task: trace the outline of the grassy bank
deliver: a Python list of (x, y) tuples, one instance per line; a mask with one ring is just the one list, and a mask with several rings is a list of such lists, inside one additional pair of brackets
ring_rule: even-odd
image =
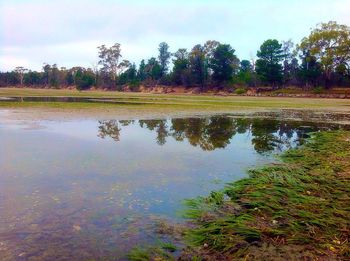
[(222, 191), (212, 192), (210, 196), (187, 201), (188, 209), (186, 213), (193, 227), (187, 231), (186, 238), (189, 245), (181, 257), (185, 260), (199, 260), (206, 259), (231, 260), (237, 258), (265, 260), (303, 260), (308, 258), (315, 259), (319, 258), (328, 260), (332, 258), (344, 260), (350, 257), (350, 147), (350, 132), (338, 131), (317, 133), (303, 148), (290, 150), (282, 155), (280, 164), (272, 165), (249, 171), (249, 178), (230, 184)]

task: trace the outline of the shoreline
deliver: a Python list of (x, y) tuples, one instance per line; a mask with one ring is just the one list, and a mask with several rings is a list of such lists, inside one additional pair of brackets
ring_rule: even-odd
[(240, 109), (231, 110), (223, 109), (215, 111), (199, 109), (182, 110), (166, 109), (159, 109), (151, 108), (141, 111), (136, 108), (120, 108), (112, 109), (94, 108), (90, 109), (48, 108), (26, 108), (0, 108), (0, 121), (4, 122), (15, 121), (23, 122), (38, 121), (60, 121), (83, 120), (126, 120), (149, 119), (156, 119), (201, 117), (216, 116), (225, 116), (237, 118), (243, 117), (252, 118), (266, 118), (280, 120), (294, 121), (317, 122), (332, 123), (342, 125), (350, 125), (350, 112), (345, 111), (329, 111), (313, 109)]

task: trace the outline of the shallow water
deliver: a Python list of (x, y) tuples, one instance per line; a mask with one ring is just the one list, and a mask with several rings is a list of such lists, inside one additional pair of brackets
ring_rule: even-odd
[(115, 120), (101, 121), (84, 120), (66, 121), (42, 121), (27, 125), (20, 124), (0, 123), (0, 260), (53, 260), (122, 259), (133, 246), (148, 244), (164, 238), (156, 232), (158, 223), (163, 220), (171, 222), (183, 222), (180, 213), (184, 199), (208, 194), (212, 190), (222, 188), (226, 182), (240, 179), (246, 176), (246, 170), (251, 167), (274, 161), (275, 155), (288, 148), (297, 146), (313, 131), (340, 128), (336, 125), (319, 124), (303, 122), (286, 122), (264, 119), (237, 119), (227, 116), (218, 117), (154, 120), (119, 121)]

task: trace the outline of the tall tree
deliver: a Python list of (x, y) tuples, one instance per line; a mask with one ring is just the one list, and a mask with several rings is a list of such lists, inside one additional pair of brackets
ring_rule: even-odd
[(59, 78), (59, 68), (58, 70), (57, 64), (53, 64), (51, 68), (51, 75), (49, 84), (52, 86), (54, 86), (56, 88), (58, 87), (60, 83)]
[(143, 60), (145, 59), (141, 60), (137, 74), (137, 78), (138, 77), (140, 81), (144, 81), (146, 78), (147, 77), (146, 66), (145, 60)]
[(159, 49), (158, 47), (159, 52), (159, 56), (158, 57), (160, 65), (161, 71), (161, 77), (165, 76), (167, 74), (168, 70), (168, 66), (171, 55), (171, 54), (169, 51), (169, 45), (165, 42), (163, 42), (159, 44)]
[(209, 61), (209, 66), (212, 70), (213, 71), (213, 75), (212, 76), (214, 81), (220, 84), (224, 82), (226, 82), (232, 79), (233, 73), (238, 70), (239, 64), (239, 60), (235, 54), (234, 55), (235, 50), (228, 44), (219, 44), (213, 51), (212, 57)]
[(283, 52), (282, 45), (277, 40), (273, 39), (268, 39), (260, 46), (260, 50), (257, 51), (257, 56), (260, 58), (256, 62), (256, 72), (265, 83), (271, 84), (275, 86), (281, 82), (282, 78), (282, 65), (280, 64), (284, 57)]
[(294, 57), (296, 57), (296, 52), (292, 49), (294, 48), (294, 44), (291, 39), (290, 39), (286, 41), (282, 41), (283, 59), (284, 57), (283, 64), (283, 80), (284, 84), (291, 83), (296, 79), (296, 75), (298, 66), (298, 60)]
[(214, 52), (216, 49), (220, 44), (220, 42), (213, 40), (210, 40), (206, 41), (203, 47), (205, 54), (208, 60), (210, 60), (213, 56)]
[(220, 42), (215, 40), (207, 40), (203, 46), (203, 48), (205, 55), (205, 59), (204, 64), (205, 62), (205, 66), (207, 69), (208, 74), (207, 77), (208, 79), (205, 80), (209, 80), (209, 79), (213, 72), (209, 65), (210, 61), (213, 57), (215, 49), (220, 45)]
[(159, 80), (161, 77), (161, 67), (159, 63), (156, 58), (153, 57), (149, 59), (147, 65), (146, 64), (145, 70), (147, 74), (147, 78), (149, 78), (154, 81)]
[(23, 83), (25, 73), (29, 70), (21, 66), (19, 66), (15, 68), (14, 71), (18, 76), (20, 83), (20, 85), (23, 85)]
[(188, 74), (189, 74), (188, 70), (189, 66), (189, 62), (188, 57), (189, 55), (186, 49), (180, 48), (179, 50), (172, 55), (174, 56), (173, 63), (174, 65), (172, 74), (172, 78), (174, 83), (180, 85), (185, 85), (188, 83), (189, 79)]
[(311, 31), (310, 35), (302, 40), (299, 46), (300, 49), (309, 50), (310, 55), (314, 56), (321, 65), (324, 72), (326, 83), (326, 87), (330, 87), (331, 76), (334, 71), (340, 66), (349, 68), (350, 64), (350, 28), (345, 25), (340, 25), (333, 21), (329, 21), (331, 22), (321, 24)]
[(105, 73), (110, 77), (114, 84), (116, 79), (116, 78), (122, 70), (128, 67), (129, 63), (127, 60), (121, 60), (122, 57), (121, 52), (121, 46), (119, 43), (115, 43), (113, 46), (109, 47), (109, 48), (104, 45), (102, 45), (98, 47), (99, 51), (99, 57), (100, 59), (98, 63), (102, 66), (101, 71)]
[(44, 63), (43, 68), (44, 74), (45, 84), (48, 85), (50, 81), (51, 67), (49, 64)]
[(206, 54), (203, 46), (199, 44), (196, 44), (192, 49), (189, 55), (190, 69), (195, 83), (200, 85), (202, 90), (204, 89), (208, 73), (208, 69), (206, 63)]

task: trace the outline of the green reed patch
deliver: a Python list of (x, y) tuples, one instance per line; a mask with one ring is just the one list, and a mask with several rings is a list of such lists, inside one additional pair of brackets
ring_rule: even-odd
[(185, 215), (192, 225), (187, 231), (185, 237), (189, 246), (182, 255), (182, 259), (189, 260), (200, 256), (205, 259), (218, 258), (222, 260), (236, 258), (257, 259), (297, 259), (327, 257), (344, 259), (350, 257), (350, 248), (349, 244), (350, 228), (350, 132), (342, 131), (316, 133), (303, 147), (285, 152), (281, 157), (281, 163), (267, 166), (249, 171), (249, 177), (227, 185), (224, 190), (212, 193), (207, 197), (202, 197), (186, 201), (187, 209)]

